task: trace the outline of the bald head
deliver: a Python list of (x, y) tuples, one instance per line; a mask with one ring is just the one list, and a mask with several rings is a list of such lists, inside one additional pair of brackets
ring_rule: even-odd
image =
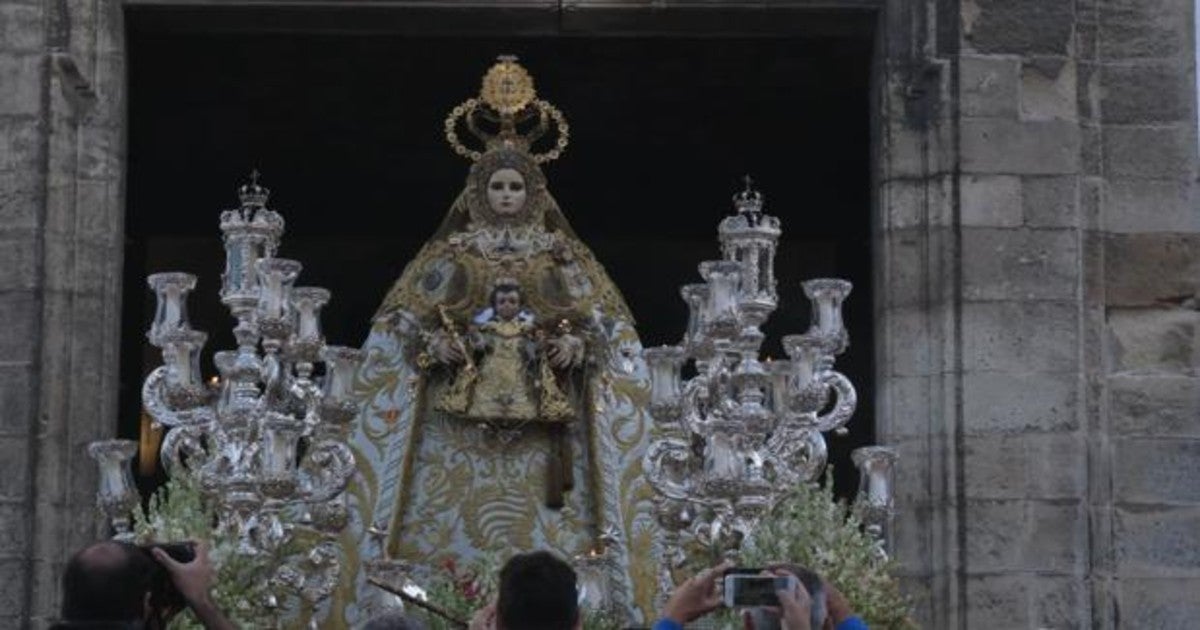
[(67, 564), (63, 577), (62, 619), (70, 621), (129, 621), (142, 619), (145, 614), (146, 596), (150, 591), (155, 575), (162, 568), (144, 550), (132, 544), (114, 541), (103, 541), (91, 545), (76, 553)]

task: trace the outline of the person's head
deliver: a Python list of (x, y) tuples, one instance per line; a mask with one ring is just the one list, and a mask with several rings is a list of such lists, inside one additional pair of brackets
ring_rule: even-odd
[(89, 546), (78, 552), (69, 560), (62, 578), (62, 597), (61, 616), (65, 622), (143, 622), (153, 615), (151, 595), (157, 580), (162, 576), (162, 568), (144, 549), (128, 543), (113, 541), (103, 541)]
[(522, 308), (520, 286), (512, 283), (503, 282), (496, 285), (492, 290), (490, 302), (497, 318), (506, 321), (510, 320), (517, 316)]
[(581, 618), (579, 613), (575, 571), (565, 561), (546, 551), (537, 551), (514, 556), (501, 568), (496, 617), (498, 630), (568, 630), (580, 627)]
[(425, 630), (425, 625), (419, 621), (401, 612), (389, 612), (375, 617), (370, 620), (363, 626), (362, 630)]
[(486, 191), (488, 204), (497, 215), (504, 216), (512, 216), (520, 213), (524, 207), (527, 197), (525, 177), (517, 169), (507, 167), (498, 169), (491, 173), (487, 182)]

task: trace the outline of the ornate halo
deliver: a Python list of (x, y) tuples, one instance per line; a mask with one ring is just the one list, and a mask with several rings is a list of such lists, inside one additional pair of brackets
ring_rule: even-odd
[[(539, 165), (558, 159), (569, 143), (569, 126), (562, 112), (548, 102), (537, 98), (532, 78), (526, 70), (516, 62), (515, 57), (501, 56), (484, 76), (479, 96), (467, 100), (453, 108), (445, 120), (444, 127), (445, 137), (455, 153), (477, 162), (486, 151), (501, 148), (516, 150), (526, 153)], [(529, 148), (549, 130), (552, 123), (558, 133), (552, 148), (540, 153), (532, 153)], [(469, 132), (480, 140), (484, 145), (476, 150), (463, 144), (458, 132), (460, 119)], [(499, 128), (494, 133), (482, 129), (482, 123)]]

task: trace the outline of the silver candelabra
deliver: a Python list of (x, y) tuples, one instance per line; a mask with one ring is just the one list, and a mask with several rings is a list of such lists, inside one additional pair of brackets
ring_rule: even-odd
[[(187, 314), (187, 296), (196, 286), (196, 276), (177, 272), (152, 274), (147, 281), (157, 297), (157, 307), (147, 340), (162, 351), (163, 363), (143, 381), (142, 404), (154, 422), (169, 428), (160, 450), (168, 475), (187, 475), (198, 484), (217, 516), (216, 534), (237, 540), (237, 554), (282, 556), (269, 577), (273, 588), (292, 591), (312, 603), (330, 596), (341, 567), (335, 537), (349, 521), (343, 494), (355, 470), (354, 456), (346, 441), (357, 408), (351, 397), (351, 382), (361, 360), (361, 350), (325, 345), (319, 314), (332, 295), (323, 288), (293, 286), (301, 269), (300, 262), (274, 257), (285, 227), (283, 217), (266, 206), (269, 191), (258, 184), (256, 173), (251, 183), (239, 188), (240, 207), (220, 214), (226, 258), (220, 297), (237, 322), (233, 330), (238, 349), (216, 352), (212, 359), (220, 376), (204, 382), (200, 362), (207, 335), (191, 328)], [(139, 502), (128, 467), (137, 445), (126, 439), (93, 443), (89, 450), (102, 468), (98, 502), (120, 538), (131, 539), (129, 513)], [(317, 542), (297, 553), (278, 553), (303, 530)]]
[[(658, 518), (664, 530), (664, 561), (660, 576), (663, 592), (670, 592), (671, 571), (685, 560), (685, 539), (732, 554), (776, 500), (797, 484), (814, 481), (821, 475), (827, 463), (826, 431), (843, 432), (857, 405), (856, 389), (847, 377), (834, 369), (835, 358), (847, 349), (849, 338), (842, 319), (842, 304), (852, 288), (849, 282), (837, 279), (812, 279), (802, 285), (812, 304), (813, 321), (807, 332), (782, 337), (787, 360), (758, 359), (764, 336), (760, 328), (779, 304), (773, 263), (781, 230), (778, 218), (763, 213), (763, 198), (746, 179), (746, 189), (733, 197), (736, 213), (723, 219), (718, 230), (724, 258), (699, 264), (704, 283), (684, 285), (680, 291), (689, 308), (688, 324), (681, 343), (643, 351), (651, 377), (650, 408), (659, 436), (651, 445), (643, 462), (647, 477), (658, 493)], [(863, 518), (878, 536), (891, 512), (890, 477), (894, 455), (883, 446), (857, 450), (853, 458), (863, 471)], [(695, 375), (684, 380), (683, 367), (691, 361)]]

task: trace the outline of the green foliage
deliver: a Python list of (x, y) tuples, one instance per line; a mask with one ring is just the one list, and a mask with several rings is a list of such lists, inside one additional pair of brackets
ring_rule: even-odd
[(863, 531), (862, 524), (845, 503), (834, 499), (831, 480), (827, 475), (824, 486), (806, 483), (782, 499), (760, 523), (742, 549), (742, 561), (749, 566), (761, 566), (775, 562), (787, 562), (811, 568), (843, 593), (855, 611), (872, 629), (905, 630), (917, 628), (910, 616), (912, 604), (909, 598), (900, 592), (898, 580), (893, 576), (894, 561), (883, 558), (877, 541)]
[[(265, 554), (251, 556), (237, 553), (238, 540), (215, 529), (216, 514), (204, 498), (197, 483), (185, 474), (172, 478), (152, 495), (147, 510), (134, 510), (134, 529), (137, 542), (142, 544), (173, 542), (189, 540), (206, 541), (209, 546), (209, 557), (218, 573), (212, 595), (215, 603), (238, 627), (273, 627), (275, 617), (263, 604), (269, 595), (268, 579), (277, 563), (277, 557)], [(169, 627), (178, 630), (189, 630), (203, 628), (189, 610), (173, 619)]]

